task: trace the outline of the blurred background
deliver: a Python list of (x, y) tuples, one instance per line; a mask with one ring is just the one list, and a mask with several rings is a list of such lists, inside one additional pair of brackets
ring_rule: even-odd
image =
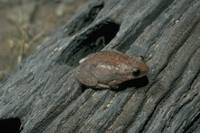
[(15, 69), (16, 65), (21, 63), (26, 57), (30, 55), (39, 44), (47, 37), (49, 33), (53, 31), (58, 27), (66, 23), (75, 12), (81, 6), (89, 0), (0, 0), (0, 80), (3, 80), (9, 73)]

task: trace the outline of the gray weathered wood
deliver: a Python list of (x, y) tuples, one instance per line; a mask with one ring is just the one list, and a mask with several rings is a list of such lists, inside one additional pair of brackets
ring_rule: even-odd
[[(59, 133), (80, 132), (84, 133), (88, 132), (95, 133), (95, 132), (120, 133), (124, 132), (133, 133), (143, 132), (148, 133), (183, 133), (194, 132), (198, 133), (200, 129), (200, 23), (200, 0), (97, 0), (93, 0), (80, 10), (66, 25), (59, 29), (31, 56), (4, 82), (0, 83), (0, 118), (7, 118), (16, 117), (21, 120), (23, 128), (22, 133)], [(104, 90), (100, 91), (87, 88), (83, 89), (78, 83), (74, 77), (73, 72), (77, 66), (80, 59), (89, 54), (103, 49), (115, 49), (131, 55), (143, 55), (150, 68), (148, 76), (149, 83), (140, 87), (130, 86), (120, 91)], [(104, 41), (99, 41), (98, 38), (103, 38)]]

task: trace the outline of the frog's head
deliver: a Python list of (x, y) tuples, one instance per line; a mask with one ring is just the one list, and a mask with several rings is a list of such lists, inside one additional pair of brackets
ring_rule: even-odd
[(132, 75), (134, 79), (140, 78), (144, 76), (148, 73), (149, 69), (149, 67), (144, 63), (144, 59), (141, 55), (141, 57), (138, 57), (136, 60), (135, 58), (132, 64)]

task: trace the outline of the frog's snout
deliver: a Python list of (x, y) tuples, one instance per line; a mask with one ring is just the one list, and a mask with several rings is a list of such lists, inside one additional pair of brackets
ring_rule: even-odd
[(132, 76), (135, 78), (140, 78), (147, 75), (148, 71), (149, 71), (149, 67), (144, 63), (141, 63), (137, 68), (133, 68), (132, 72)]
[(147, 65), (148, 64), (142, 64), (140, 68), (141, 74), (140, 78), (141, 77), (146, 76), (147, 72), (148, 74), (149, 68)]

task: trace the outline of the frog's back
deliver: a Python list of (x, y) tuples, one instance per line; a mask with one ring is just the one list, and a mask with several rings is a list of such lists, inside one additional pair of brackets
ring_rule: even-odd
[(127, 75), (131, 70), (131, 64), (132, 62), (130, 57), (126, 55), (119, 52), (111, 51), (102, 51), (90, 55), (88, 56), (84, 59), (83, 60), (79, 67), (81, 71), (86, 72), (87, 72), (83, 77), (92, 78), (92, 76), (86, 76), (87, 73), (89, 75), (93, 75), (98, 81), (103, 82), (107, 82), (111, 80), (115, 80), (119, 78), (124, 74)]
[(89, 63), (92, 63), (93, 64), (101, 62), (108, 63), (112, 65), (116, 65), (120, 64), (124, 63), (122, 64), (126, 64), (128, 65), (132, 63), (132, 59), (128, 56), (119, 52), (115, 51), (101, 51), (99, 52), (98, 52), (88, 56), (85, 61)]

